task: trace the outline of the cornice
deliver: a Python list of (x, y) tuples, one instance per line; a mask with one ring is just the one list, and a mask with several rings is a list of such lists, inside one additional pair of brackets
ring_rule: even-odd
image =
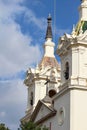
[(72, 48), (76, 46), (77, 47), (78, 46), (82, 46), (87, 48), (87, 31), (83, 34), (75, 37), (71, 37), (71, 34), (70, 37), (66, 37), (65, 35), (60, 38), (59, 41), (58, 47), (56, 51), (56, 52), (59, 56), (67, 54), (68, 50), (70, 50), (70, 48)]
[[(59, 73), (57, 69), (56, 68), (48, 67), (47, 68), (42, 70), (38, 73), (28, 73), (27, 71), (26, 77), (24, 81), (24, 84), (29, 87), (30, 86), (31, 86), (37, 81), (44, 80), (45, 81), (49, 79), (50, 81), (50, 83), (57, 84), (58, 81), (60, 81), (60, 77), (58, 77), (56, 73)], [(54, 74), (53, 78), (52, 80), (52, 75), (50, 75), (50, 73), (52, 70), (55, 71), (55, 76)]]
[[(70, 79), (68, 80), (66, 80), (68, 81), (63, 84), (59, 86), (59, 92), (51, 99), (55, 100), (55, 99), (60, 97), (71, 90), (78, 90), (83, 91), (87, 91), (87, 84), (83, 85), (79, 85), (79, 83), (77, 84), (73, 83), (73, 84), (70, 83)], [(72, 80), (79, 80), (79, 78), (85, 80), (87, 80), (86, 78), (83, 78), (79, 77), (77, 78), (72, 78)]]

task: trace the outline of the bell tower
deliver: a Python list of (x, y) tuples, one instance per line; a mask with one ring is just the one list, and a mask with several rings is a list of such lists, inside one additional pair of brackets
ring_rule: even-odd
[(38, 101), (44, 98), (45, 98), (46, 95), (52, 98), (59, 90), (58, 86), (60, 85), (60, 66), (55, 57), (54, 52), (55, 43), (52, 40), (52, 29), (51, 25), (52, 19), (50, 14), (47, 19), (47, 24), (48, 22), (46, 33), (45, 42), (43, 46), (44, 48), (44, 54), (40, 62), (36, 67), (37, 68), (30, 68), (27, 70), (26, 77), (24, 81), (24, 84), (27, 86), (28, 92), (27, 106), (26, 113), (25, 117), (21, 120), (23, 121), (26, 121), (30, 119), (31, 115), (34, 110), (36, 106)]
[[(63, 130), (68, 128), (70, 130), (82, 130), (82, 129), (86, 130), (87, 128), (87, 124), (85, 116), (86, 118), (87, 116), (87, 104), (85, 100), (87, 99), (87, 0), (82, 0), (81, 4), (79, 8), (79, 12), (80, 16), (79, 21), (75, 27), (73, 27), (71, 34), (64, 34), (64, 35), (60, 37), (57, 50), (57, 54), (60, 56), (61, 62), (61, 85), (59, 86), (59, 90), (61, 94), (61, 99), (58, 105), (62, 106), (62, 107), (64, 110), (64, 118), (66, 119), (64, 123), (62, 128), (58, 126), (59, 130)], [(64, 101), (65, 99), (65, 103)], [(63, 128), (65, 129), (62, 129)]]
[[(75, 28), (74, 26), (71, 34), (72, 35), (66, 34), (64, 34), (61, 38), (60, 36), (57, 52), (58, 56), (59, 55), (61, 59), (61, 84), (63, 84), (67, 82), (68, 83), (72, 85), (78, 85), (86, 87), (87, 85), (87, 80), (86, 76), (87, 78), (86, 72), (87, 74), (87, 59), (86, 61), (87, 53), (87, 21), (86, 21), (87, 19), (87, 0), (83, 0), (80, 6), (80, 9), (79, 10), (81, 15), (80, 16), (80, 20), (77, 24)], [(84, 11), (85, 9), (86, 11)]]

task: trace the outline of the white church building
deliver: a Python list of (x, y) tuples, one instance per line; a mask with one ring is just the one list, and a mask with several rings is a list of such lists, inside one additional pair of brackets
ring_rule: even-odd
[(65, 34), (59, 38), (58, 42), (58, 46), (56, 50), (56, 52), (60, 58), (60, 64), (56, 59), (54, 53), (54, 49), (55, 43), (51, 40), (53, 39), (52, 34), (51, 20), (52, 21), (50, 14), (47, 20), (48, 22), (46, 36), (44, 46), (44, 55), (41, 60), (39, 64), (37, 65), (35, 69), (29, 68), (27, 71), (26, 78), (24, 82), (27, 87), (28, 92), (27, 107), (25, 116), (21, 119), (21, 122), (26, 122), (30, 120), (38, 125), (42, 126), (46, 126), (49, 130), (87, 130), (87, 101), (86, 103), (87, 97), (87, 0), (82, 0), (81, 4), (79, 8), (79, 21), (75, 27), (73, 27), (71, 34)]

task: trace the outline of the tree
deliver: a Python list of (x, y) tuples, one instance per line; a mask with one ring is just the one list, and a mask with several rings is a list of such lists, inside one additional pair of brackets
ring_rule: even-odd
[(23, 123), (20, 125), (21, 129), (22, 130), (34, 130), (36, 126), (36, 125), (31, 122), (26, 122), (24, 123)]
[[(21, 130), (48, 130), (48, 128), (44, 127), (43, 128), (38, 126), (37, 127), (35, 123), (34, 125), (34, 123), (29, 121), (30, 122), (22, 123), (20, 126)], [(19, 128), (19, 130), (20, 130), (20, 129)]]
[(7, 127), (6, 127), (4, 123), (0, 123), (0, 130), (11, 130)]

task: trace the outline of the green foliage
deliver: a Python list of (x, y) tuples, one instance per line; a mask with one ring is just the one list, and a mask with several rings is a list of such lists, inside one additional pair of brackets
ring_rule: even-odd
[(42, 130), (47, 130), (49, 129), (45, 127), (44, 126)]
[[(48, 128), (44, 127), (42, 128), (38, 126), (37, 127), (35, 123), (34, 125), (34, 123), (29, 121), (29, 122), (24, 123), (20, 125), (21, 130), (48, 130)], [(19, 128), (19, 130), (20, 130), (20, 129)]]
[(9, 128), (4, 125), (6, 124), (0, 123), (0, 130), (11, 130)]
[(27, 122), (22, 124), (20, 125), (22, 126), (20, 126), (22, 130), (34, 130), (36, 126), (36, 125), (31, 122)]

